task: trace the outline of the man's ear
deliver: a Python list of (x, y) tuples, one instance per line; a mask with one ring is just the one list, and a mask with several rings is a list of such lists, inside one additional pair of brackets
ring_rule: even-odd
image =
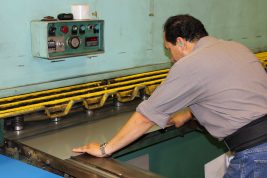
[(183, 45), (183, 38), (179, 37), (176, 39), (176, 44), (178, 44), (178, 46), (182, 47)]

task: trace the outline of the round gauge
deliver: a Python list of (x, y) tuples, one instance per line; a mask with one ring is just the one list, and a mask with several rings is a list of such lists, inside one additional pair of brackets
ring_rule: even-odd
[(80, 45), (80, 41), (79, 37), (75, 36), (73, 37), (71, 37), (68, 41), (69, 46), (74, 49), (78, 48)]

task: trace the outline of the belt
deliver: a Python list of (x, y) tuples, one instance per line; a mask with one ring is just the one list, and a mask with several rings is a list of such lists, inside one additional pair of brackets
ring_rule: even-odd
[(230, 151), (233, 151), (238, 152), (255, 146), (265, 142), (267, 141), (267, 115), (253, 121), (246, 125), (242, 127), (232, 134), (224, 138), (224, 142)]

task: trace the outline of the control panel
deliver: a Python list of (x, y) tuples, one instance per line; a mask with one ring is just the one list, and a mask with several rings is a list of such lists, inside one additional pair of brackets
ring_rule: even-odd
[(59, 21), (55, 20), (56, 21), (32, 21), (31, 24), (32, 46), (32, 52), (33, 56), (43, 58), (52, 59), (93, 54), (100, 53), (104, 52), (104, 20), (63, 20)]

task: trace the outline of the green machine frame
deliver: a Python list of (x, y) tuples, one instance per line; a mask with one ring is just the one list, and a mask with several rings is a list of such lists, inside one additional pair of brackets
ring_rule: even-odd
[(152, 145), (143, 149), (124, 155), (115, 158), (121, 161), (128, 161), (144, 156), (148, 157), (149, 170), (162, 176), (169, 178), (205, 178), (204, 169), (204, 165), (208, 162), (216, 158), (226, 152), (226, 148), (222, 143), (217, 141), (206, 133), (202, 133), (198, 131), (194, 131), (184, 135), (183, 137), (175, 137), (157, 144)]

